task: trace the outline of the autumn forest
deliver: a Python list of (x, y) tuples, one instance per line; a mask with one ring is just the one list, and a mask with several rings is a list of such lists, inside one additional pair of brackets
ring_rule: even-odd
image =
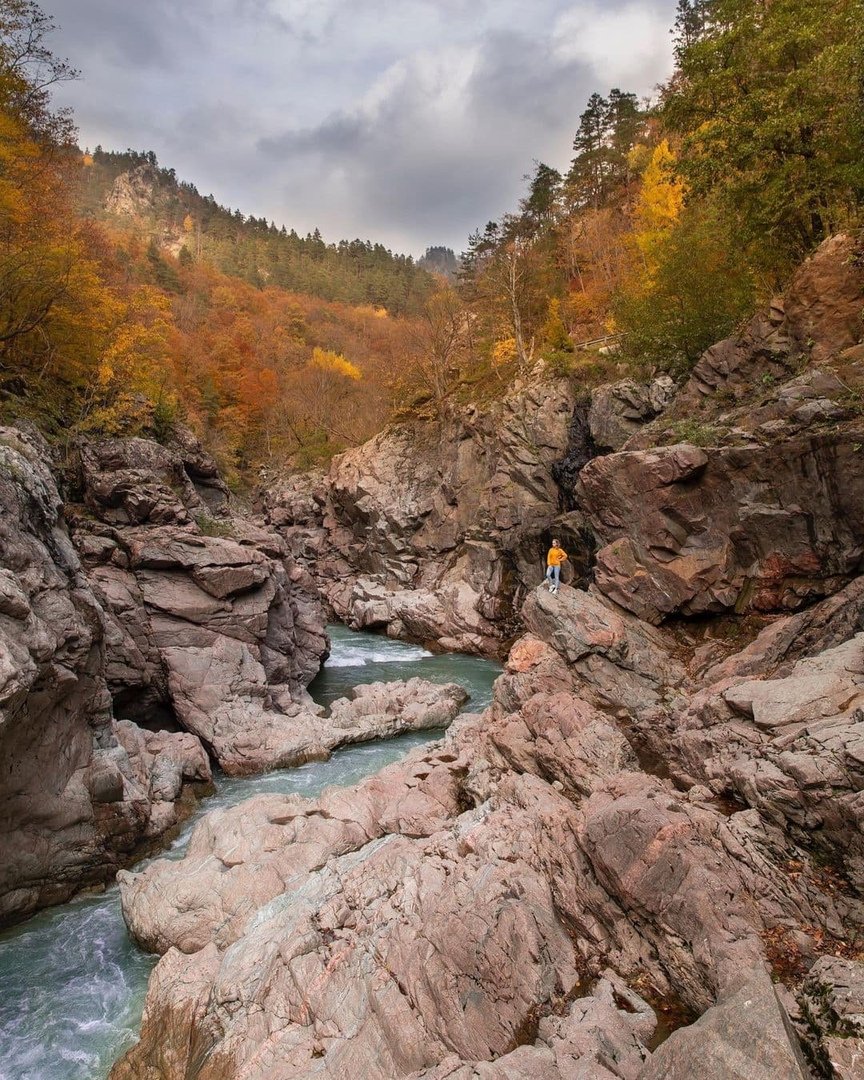
[(600, 88), (574, 117), (573, 163), (565, 173), (535, 162), (518, 208), (472, 233), (459, 262), (445, 249), (432, 249), (419, 263), (367, 240), (335, 243), (220, 206), (146, 152), (79, 147), (73, 117), (52, 106), (52, 86), (77, 74), (51, 51), (52, 19), (30, 0), (3, 0), (0, 4), (0, 413), (34, 418), (59, 441), (82, 432), (168, 434), (179, 421), (195, 428), (237, 485), (246, 483), (265, 465), (310, 466), (373, 434), (394, 419), (444, 410), (453, 402), (502, 394), (517, 379), (546, 373), (588, 386), (609, 375), (656, 371), (684, 374), (708, 345), (732, 331), (783, 284), (795, 264), (833, 230), (859, 227), (864, 187), (862, 147), (862, 28), (859, 0), (681, 0), (674, 30), (676, 71), (649, 101), (622, 88)]

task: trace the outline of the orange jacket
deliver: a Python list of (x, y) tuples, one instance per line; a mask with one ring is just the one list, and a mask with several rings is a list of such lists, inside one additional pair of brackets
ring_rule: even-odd
[(551, 547), (548, 552), (547, 557), (547, 566), (553, 567), (555, 566), (559, 566), (568, 559), (567, 553), (560, 547)]

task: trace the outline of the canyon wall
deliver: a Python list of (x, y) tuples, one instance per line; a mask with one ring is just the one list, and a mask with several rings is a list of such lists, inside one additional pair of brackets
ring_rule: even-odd
[(304, 691), (327, 652), (323, 615), (313, 581), (289, 556), (279, 538), (232, 516), (215, 466), (192, 438), (183, 435), (171, 449), (140, 438), (81, 443), (64, 466), (36, 430), (25, 426), (0, 428), (0, 816), (4, 857), (0, 869), (0, 920), (20, 917), (86, 887), (112, 881), (118, 868), (177, 824), (194, 803), (190, 782), (210, 783), (211, 757), (230, 773), (269, 768), (326, 752), (315, 729), (319, 712)]

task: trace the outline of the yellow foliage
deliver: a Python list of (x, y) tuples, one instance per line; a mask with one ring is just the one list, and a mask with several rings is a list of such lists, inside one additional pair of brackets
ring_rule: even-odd
[(517, 357), (517, 349), (515, 339), (511, 337), (495, 341), (491, 351), (491, 358), (493, 365), (497, 367), (514, 362)]
[(663, 139), (655, 148), (644, 173), (635, 212), (635, 243), (642, 257), (645, 270), (650, 279), (656, 271), (659, 259), (659, 251), (666, 236), (679, 220), (686, 193), (684, 184), (674, 171), (675, 156), (667, 140)]
[(673, 170), (676, 158), (671, 149), (667, 139), (663, 139), (655, 148), (643, 175), (642, 185), (636, 209), (636, 218), (638, 226), (645, 230), (668, 228), (675, 224), (680, 216), (685, 194), (685, 188), (683, 183)]
[(363, 377), (359, 368), (340, 354), (316, 346), (313, 350), (310, 365), (321, 370), (335, 373), (351, 380), (358, 381)]
[(195, 227), (194, 219), (188, 214), (184, 217), (183, 226), (184, 233), (188, 234), (193, 232)]
[(38, 162), (39, 150), (34, 141), (27, 136), (21, 123), (13, 117), (5, 113), (0, 113), (0, 219), (16, 226), (26, 225), (33, 220), (35, 208), (33, 204), (31, 185), (35, 187), (38, 177), (34, 175), (34, 168)]

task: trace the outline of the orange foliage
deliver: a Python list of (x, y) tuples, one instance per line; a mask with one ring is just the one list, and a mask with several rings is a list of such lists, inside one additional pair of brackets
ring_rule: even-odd
[[(110, 434), (144, 432), (164, 438), (175, 421), (187, 422), (205, 439), (228, 473), (237, 476), (264, 463), (294, 459), (306, 465), (373, 434), (391, 415), (395, 388), (402, 380), (412, 334), (411, 324), (372, 304), (356, 308), (272, 287), (260, 288), (221, 273), (205, 262), (174, 258), (147, 234), (113, 233), (79, 217), (74, 209), (75, 184), (88, 184), (92, 157), (33, 135), (25, 120), (6, 107), (0, 92), (0, 415), (30, 415), (55, 434), (66, 436), (81, 431)], [(188, 214), (181, 227), (188, 236), (196, 227)]]

